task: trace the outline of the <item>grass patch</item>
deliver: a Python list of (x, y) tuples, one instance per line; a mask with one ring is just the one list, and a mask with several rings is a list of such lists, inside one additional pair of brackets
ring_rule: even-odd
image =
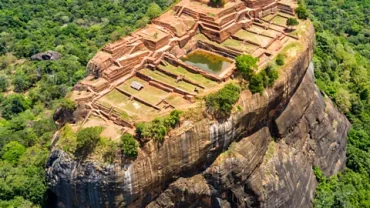
[(207, 88), (210, 87), (214, 87), (218, 85), (218, 83), (207, 78), (199, 74), (192, 73), (187, 70), (184, 68), (179, 66), (177, 67), (167, 63), (167, 65), (161, 65), (162, 68), (178, 76), (180, 75), (184, 75), (186, 79), (190, 79), (189, 80), (197, 83)]
[(263, 163), (265, 164), (273, 158), (275, 151), (275, 147), (276, 143), (273, 141), (271, 141), (268, 146), (268, 148), (264, 156)]
[(60, 134), (57, 144), (56, 142), (56, 146), (60, 148), (64, 151), (69, 153), (73, 153), (76, 151), (77, 147), (77, 136), (75, 132), (73, 131), (72, 127), (68, 124), (67, 124), (60, 130)]
[(272, 19), (272, 20), (271, 22), (275, 24), (282, 25), (280, 26), (285, 26), (286, 24), (287, 18), (277, 15)]
[(165, 74), (155, 70), (155, 71), (150, 70), (145, 68), (146, 69), (142, 69), (140, 72), (154, 79), (170, 85), (177, 88), (181, 89), (188, 92), (193, 92), (196, 86), (193, 85), (182, 81), (176, 83), (176, 80), (173, 78), (166, 75)]
[(245, 43), (244, 43), (240, 41), (233, 39), (228, 39), (221, 44), (221, 45), (227, 47), (233, 48), (237, 50), (243, 51), (248, 53), (252, 53), (259, 47), (251, 44)]
[(254, 43), (259, 44), (260, 40), (259, 42), (258, 36), (257, 34), (249, 32), (249, 31), (244, 30), (240, 30), (234, 35), (237, 37), (241, 39), (250, 41)]

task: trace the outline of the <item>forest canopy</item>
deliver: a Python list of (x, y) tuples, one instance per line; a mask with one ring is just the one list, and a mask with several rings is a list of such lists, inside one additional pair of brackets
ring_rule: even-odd
[(316, 197), (314, 201), (314, 207), (332, 208), (337, 207), (370, 207), (370, 203), (369, 199), (370, 193), (370, 138), (369, 134), (370, 130), (370, 76), (369, 72), (370, 66), (370, 30), (369, 26), (370, 18), (370, 1), (352, 0), (347, 1), (335, 0), (330, 1), (306, 0), (305, 4), (311, 13), (310, 17), (313, 21), (316, 32), (316, 39), (317, 43), (313, 60), (315, 68), (315, 72), (316, 82), (320, 89), (326, 93), (336, 104), (339, 109), (344, 113), (350, 121), (352, 125), (351, 129), (348, 134), (347, 143), (347, 159), (346, 164), (347, 168), (340, 174), (327, 178), (321, 174), (319, 170), (315, 169), (316, 177), (320, 183), (317, 188)]
[[(96, 52), (108, 42), (116, 40), (145, 25), (153, 18), (157, 16), (172, 4), (173, 0), (124, 0), (25, 0), (21, 1), (1, 0), (0, 7), (0, 148), (0, 207), (28, 207), (45, 205), (47, 188), (44, 178), (44, 168), (51, 140), (57, 128), (52, 118), (55, 107), (75, 108), (74, 104), (64, 99), (74, 84), (86, 76), (86, 65)], [(52, 50), (62, 53), (62, 58), (57, 61), (44, 62), (40, 61), (33, 62), (29, 60), (32, 54)]]

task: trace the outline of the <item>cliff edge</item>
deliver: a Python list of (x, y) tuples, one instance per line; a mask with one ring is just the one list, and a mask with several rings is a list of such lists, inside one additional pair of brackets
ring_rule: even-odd
[(338, 112), (329, 99), (322, 95), (315, 85), (313, 77), (313, 67), (309, 66), (312, 58), (314, 43), (314, 31), (312, 25), (308, 23), (301, 41), (302, 50), (284, 66), (274, 87), (266, 90), (263, 94), (252, 94), (248, 91), (243, 91), (237, 104), (242, 110), (231, 115), (227, 120), (220, 122), (207, 118), (194, 122), (188, 121), (186, 130), (178, 135), (173, 134), (159, 145), (152, 140), (144, 144), (137, 159), (133, 161), (124, 161), (110, 165), (88, 161), (76, 161), (68, 154), (56, 147), (52, 152), (47, 163), (47, 178), (51, 191), (57, 196), (57, 207), (209, 207), (311, 207), (310, 201), (314, 196), (316, 181), (312, 170), (312, 166), (319, 166), (326, 175), (335, 174), (345, 166), (346, 136), (350, 125), (345, 116)]

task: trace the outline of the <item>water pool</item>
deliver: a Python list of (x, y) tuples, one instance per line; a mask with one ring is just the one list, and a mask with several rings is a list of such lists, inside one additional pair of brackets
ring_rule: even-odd
[(213, 74), (218, 74), (232, 65), (232, 62), (228, 59), (219, 55), (217, 55), (213, 53), (208, 52), (204, 50), (197, 49), (181, 58), (182, 61), (192, 66), (197, 67), (206, 71)]

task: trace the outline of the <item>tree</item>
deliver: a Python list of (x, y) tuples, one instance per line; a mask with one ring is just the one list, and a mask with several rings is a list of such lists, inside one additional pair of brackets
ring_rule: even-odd
[(288, 18), (286, 22), (286, 26), (287, 24), (288, 28), (294, 26), (298, 25), (300, 23), (296, 20), (298, 19), (292, 18)]
[(3, 109), (2, 110), (2, 115), (4, 118), (9, 120), (10, 119), (15, 115), (24, 111), (30, 108), (30, 105), (28, 100), (24, 98), (25, 97), (19, 94), (13, 94), (6, 97), (2, 104)]
[(77, 107), (75, 102), (67, 98), (64, 98), (60, 101), (59, 106), (60, 107), (68, 111), (72, 111), (73, 113), (74, 109), (75, 111)]
[(146, 26), (150, 20), (149, 17), (145, 16), (140, 19), (138, 20), (137, 21), (135, 26), (139, 28)]
[(212, 4), (217, 7), (223, 7), (226, 2), (225, 0), (211, 0)]
[(173, 110), (170, 114), (170, 116), (167, 116), (164, 120), (164, 124), (168, 129), (170, 128), (174, 128), (179, 124), (180, 120), (180, 116), (182, 113), (182, 111), (178, 110)]
[(278, 54), (276, 58), (276, 61), (275, 61), (277, 65), (282, 66), (284, 65), (285, 59), (284, 61), (284, 56), (282, 54)]
[(121, 136), (122, 144), (122, 149), (124, 154), (129, 157), (136, 157), (138, 154), (138, 145), (136, 141), (131, 134), (128, 134), (126, 133)]
[(153, 2), (154, 3), (150, 3), (146, 13), (146, 17), (147, 16), (151, 19), (158, 17), (162, 12), (162, 10), (157, 4)]
[(37, 208), (38, 206), (33, 205), (32, 202), (29, 201), (24, 199), (24, 198), (18, 196), (8, 201), (6, 201), (0, 200), (0, 207), (15, 208), (15, 207), (30, 208)]
[(250, 78), (249, 85), (249, 89), (253, 94), (256, 93), (263, 93), (264, 89), (264, 85), (263, 76), (260, 74), (255, 74)]
[(259, 59), (251, 56), (249, 55), (244, 54), (237, 56), (235, 60), (236, 60), (236, 66), (238, 70), (242, 73), (243, 77), (247, 78), (248, 79), (253, 75), (258, 66), (257, 63)]
[(103, 128), (101, 127), (88, 127), (90, 128), (86, 128), (79, 131), (77, 135), (77, 153), (84, 157), (85, 155), (86, 157), (88, 153), (92, 152), (95, 148), (97, 144), (100, 140), (100, 133), (102, 132)]
[(163, 118), (157, 118), (152, 121), (153, 122), (143, 123), (143, 122), (135, 124), (136, 130), (136, 136), (141, 139), (147, 139), (151, 138), (157, 141), (163, 141), (165, 136), (171, 128), (175, 128), (180, 122), (180, 116), (182, 112), (183, 111), (177, 110), (173, 110), (170, 114), (170, 115)]
[(208, 112), (212, 114), (217, 117), (224, 117), (229, 115), (230, 114), (234, 104), (238, 101), (240, 95), (240, 91), (241, 91), (240, 87), (231, 83), (227, 84), (221, 89), (217, 92), (209, 95), (205, 97), (206, 104)]
[(14, 91), (17, 92), (23, 92), (27, 90), (30, 86), (31, 85), (29, 81), (28, 80), (27, 76), (26, 76), (23, 74), (18, 74), (20, 75), (16, 75), (14, 79), (12, 84), (14, 85)]
[(7, 161), (10, 163), (15, 165), (18, 164), (19, 158), (23, 155), (26, 150), (26, 148), (18, 142), (16, 141), (11, 141), (3, 147), (2, 152), (2, 159)]
[(9, 83), (7, 77), (3, 75), (0, 75), (0, 92), (6, 92), (9, 85)]
[(304, 19), (304, 20), (308, 18), (308, 12), (306, 8), (302, 5), (299, 5), (296, 9), (295, 11), (299, 19)]
[(264, 69), (265, 73), (268, 78), (268, 82), (264, 84), (266, 85), (265, 86), (271, 87), (279, 77), (279, 73), (276, 68), (270, 65), (268, 66)]

